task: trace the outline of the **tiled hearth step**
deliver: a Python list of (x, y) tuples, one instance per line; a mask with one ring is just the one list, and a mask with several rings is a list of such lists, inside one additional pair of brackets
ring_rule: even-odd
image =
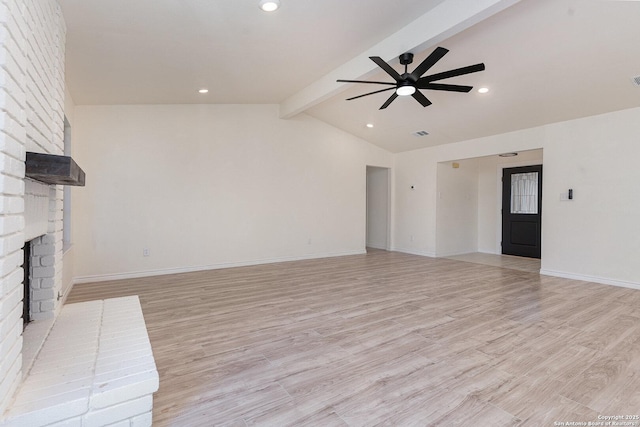
[(0, 426), (66, 426), (104, 426), (116, 423), (120, 426), (151, 426), (152, 394), (159, 388), (159, 380), (138, 297), (128, 297), (78, 303), (64, 306), (31, 369), (20, 388), (12, 405), (0, 422)]

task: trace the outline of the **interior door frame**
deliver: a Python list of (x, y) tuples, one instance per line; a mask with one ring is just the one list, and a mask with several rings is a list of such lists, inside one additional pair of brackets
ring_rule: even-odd
[(502, 215), (501, 211), (502, 207), (503, 191), (502, 179), (503, 173), (503, 169), (507, 169), (517, 167), (541, 165), (544, 166), (544, 162), (540, 160), (529, 160), (527, 161), (513, 162), (498, 164), (496, 172), (497, 179), (496, 180), (497, 185), (496, 210), (496, 215), (497, 223), (495, 240), (496, 242), (497, 254), (502, 255), (502, 250)]
[[(542, 217), (543, 165), (539, 163), (535, 165), (503, 169), (502, 186), (503, 184), (501, 215), (502, 213), (502, 235), (501, 254), (518, 256), (541, 259), (542, 251)], [(538, 175), (537, 184), (537, 200), (536, 213), (511, 213), (512, 197), (512, 181), (511, 177), (523, 173), (535, 173)], [(513, 243), (509, 237), (509, 241), (505, 243), (505, 237), (513, 236), (513, 231), (516, 224), (524, 224), (535, 225), (536, 232), (529, 235), (535, 238), (533, 246), (527, 243)], [(505, 218), (510, 218), (506, 223)]]
[(367, 164), (365, 167), (365, 231), (364, 241), (365, 251), (367, 246), (369, 234), (368, 232), (369, 224), (368, 225), (369, 217), (368, 188), (369, 184), (367, 174), (368, 169), (372, 168), (385, 170), (386, 176), (387, 191), (385, 196), (386, 200), (386, 246), (383, 250), (391, 251), (393, 246), (392, 241), (393, 230), (392, 229), (393, 220), (392, 215), (393, 215), (392, 202), (393, 176), (391, 167), (371, 165)]

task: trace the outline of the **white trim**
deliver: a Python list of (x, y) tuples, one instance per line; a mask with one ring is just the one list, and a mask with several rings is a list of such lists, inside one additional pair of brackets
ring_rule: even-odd
[[(393, 198), (392, 193), (393, 183), (391, 179), (392, 177), (392, 171), (391, 167), (370, 165), (366, 163), (365, 168), (365, 246), (383, 250), (390, 251), (392, 238), (392, 212), (393, 214), (392, 203)], [(369, 236), (369, 226), (368, 221), (369, 217), (368, 200), (369, 189), (368, 170), (370, 168), (382, 169), (386, 171), (387, 181), (387, 187), (386, 202), (387, 212), (386, 235), (386, 244), (384, 247), (376, 243), (371, 243), (367, 241)]]
[[(503, 163), (499, 163), (496, 170), (497, 176), (497, 210), (496, 247), (499, 253), (502, 254), (502, 221), (503, 185), (502, 178), (503, 180), (504, 169), (509, 168), (531, 166), (544, 165), (544, 157), (543, 159), (537, 160), (527, 160), (515, 162)], [(543, 157), (544, 155), (544, 149), (543, 152)]]
[(550, 276), (583, 281), (592, 282), (601, 284), (634, 289), (640, 290), (640, 283), (620, 280), (605, 278), (594, 276), (571, 273), (552, 270), (545, 269), (541, 269), (539, 274)]
[(374, 244), (367, 243), (366, 247), (367, 247), (375, 249), (385, 250), (388, 251), (389, 249), (386, 245), (382, 245)]
[(439, 258), (451, 257), (454, 256), (465, 255), (473, 253), (478, 253), (478, 251), (461, 251), (463, 252), (457, 251), (453, 251), (455, 252), (448, 252), (438, 253), (436, 257)]
[(210, 265), (200, 266), (172, 268), (134, 272), (99, 275), (85, 276), (77, 277), (73, 279), (73, 284), (79, 284), (97, 282), (138, 278), (173, 274), (186, 273), (209, 270), (214, 270), (228, 268), (266, 264), (294, 261), (298, 261), (325, 258), (366, 254), (366, 250), (357, 250), (337, 253), (317, 254), (306, 256), (298, 256), (264, 259), (248, 261), (219, 263)]
[(436, 258), (436, 256), (435, 252), (421, 251), (420, 250), (401, 248), (395, 247), (390, 250), (392, 251), (404, 253), (414, 255), (424, 256), (432, 258)]

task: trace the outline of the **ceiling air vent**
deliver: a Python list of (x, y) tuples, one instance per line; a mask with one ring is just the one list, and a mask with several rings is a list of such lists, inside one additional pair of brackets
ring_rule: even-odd
[(419, 130), (421, 131), (417, 131), (411, 134), (414, 136), (419, 137), (423, 137), (428, 135), (428, 132), (423, 130)]
[(640, 87), (640, 76), (634, 76), (636, 77), (632, 77), (632, 80), (635, 85)]

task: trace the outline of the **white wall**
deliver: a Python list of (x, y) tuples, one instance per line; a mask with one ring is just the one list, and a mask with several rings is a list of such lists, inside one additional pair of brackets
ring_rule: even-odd
[[(278, 107), (274, 105), (166, 105), (162, 106), (75, 106), (74, 155), (87, 173), (86, 188), (73, 194), (73, 239), (75, 247), (75, 276), (78, 281), (85, 281), (284, 260), (359, 253), (365, 249), (366, 165), (391, 167), (393, 159), (390, 153), (303, 114), (291, 120), (278, 119)], [(150, 257), (143, 257), (143, 248), (149, 248)]]
[[(560, 275), (580, 275), (587, 279), (634, 284), (640, 284), (640, 199), (639, 194), (640, 170), (637, 163), (640, 158), (640, 108), (636, 108), (582, 120), (561, 123), (548, 127), (548, 142), (545, 146), (544, 156), (543, 235), (543, 270), (548, 273)], [(561, 201), (559, 196), (570, 188), (574, 189), (574, 201)]]
[[(435, 253), (436, 225), (432, 212), (437, 210), (436, 187), (437, 163), (446, 161), (494, 155), (505, 152), (544, 148), (542, 267), (544, 273), (614, 284), (640, 287), (640, 252), (640, 222), (640, 198), (636, 197), (640, 173), (636, 165), (636, 159), (640, 158), (640, 108), (627, 110), (447, 145), (409, 152), (396, 155), (395, 220), (396, 231), (394, 245), (396, 249), (428, 255)], [(575, 201), (560, 201), (560, 194), (570, 188), (574, 189)], [(406, 187), (409, 182), (418, 184), (413, 192)], [(418, 240), (410, 241), (410, 234), (419, 236)]]
[(367, 167), (367, 193), (366, 197), (367, 207), (367, 224), (366, 243), (367, 247), (382, 249), (388, 249), (388, 243), (390, 195), (389, 188), (390, 169), (374, 167)]
[[(501, 185), (502, 169), (512, 167), (542, 164), (543, 158), (543, 150), (520, 151), (517, 157), (500, 157), (496, 155), (478, 158), (478, 243), (477, 252), (496, 254), (501, 254), (501, 248), (499, 244), (501, 240), (501, 216), (500, 212), (502, 201), (502, 189)], [(542, 205), (543, 212), (546, 207)]]
[[(437, 193), (436, 216), (436, 256), (449, 256), (477, 251), (478, 233), (478, 159), (473, 159), (451, 162), (437, 163)], [(459, 167), (453, 168), (455, 162)]]

